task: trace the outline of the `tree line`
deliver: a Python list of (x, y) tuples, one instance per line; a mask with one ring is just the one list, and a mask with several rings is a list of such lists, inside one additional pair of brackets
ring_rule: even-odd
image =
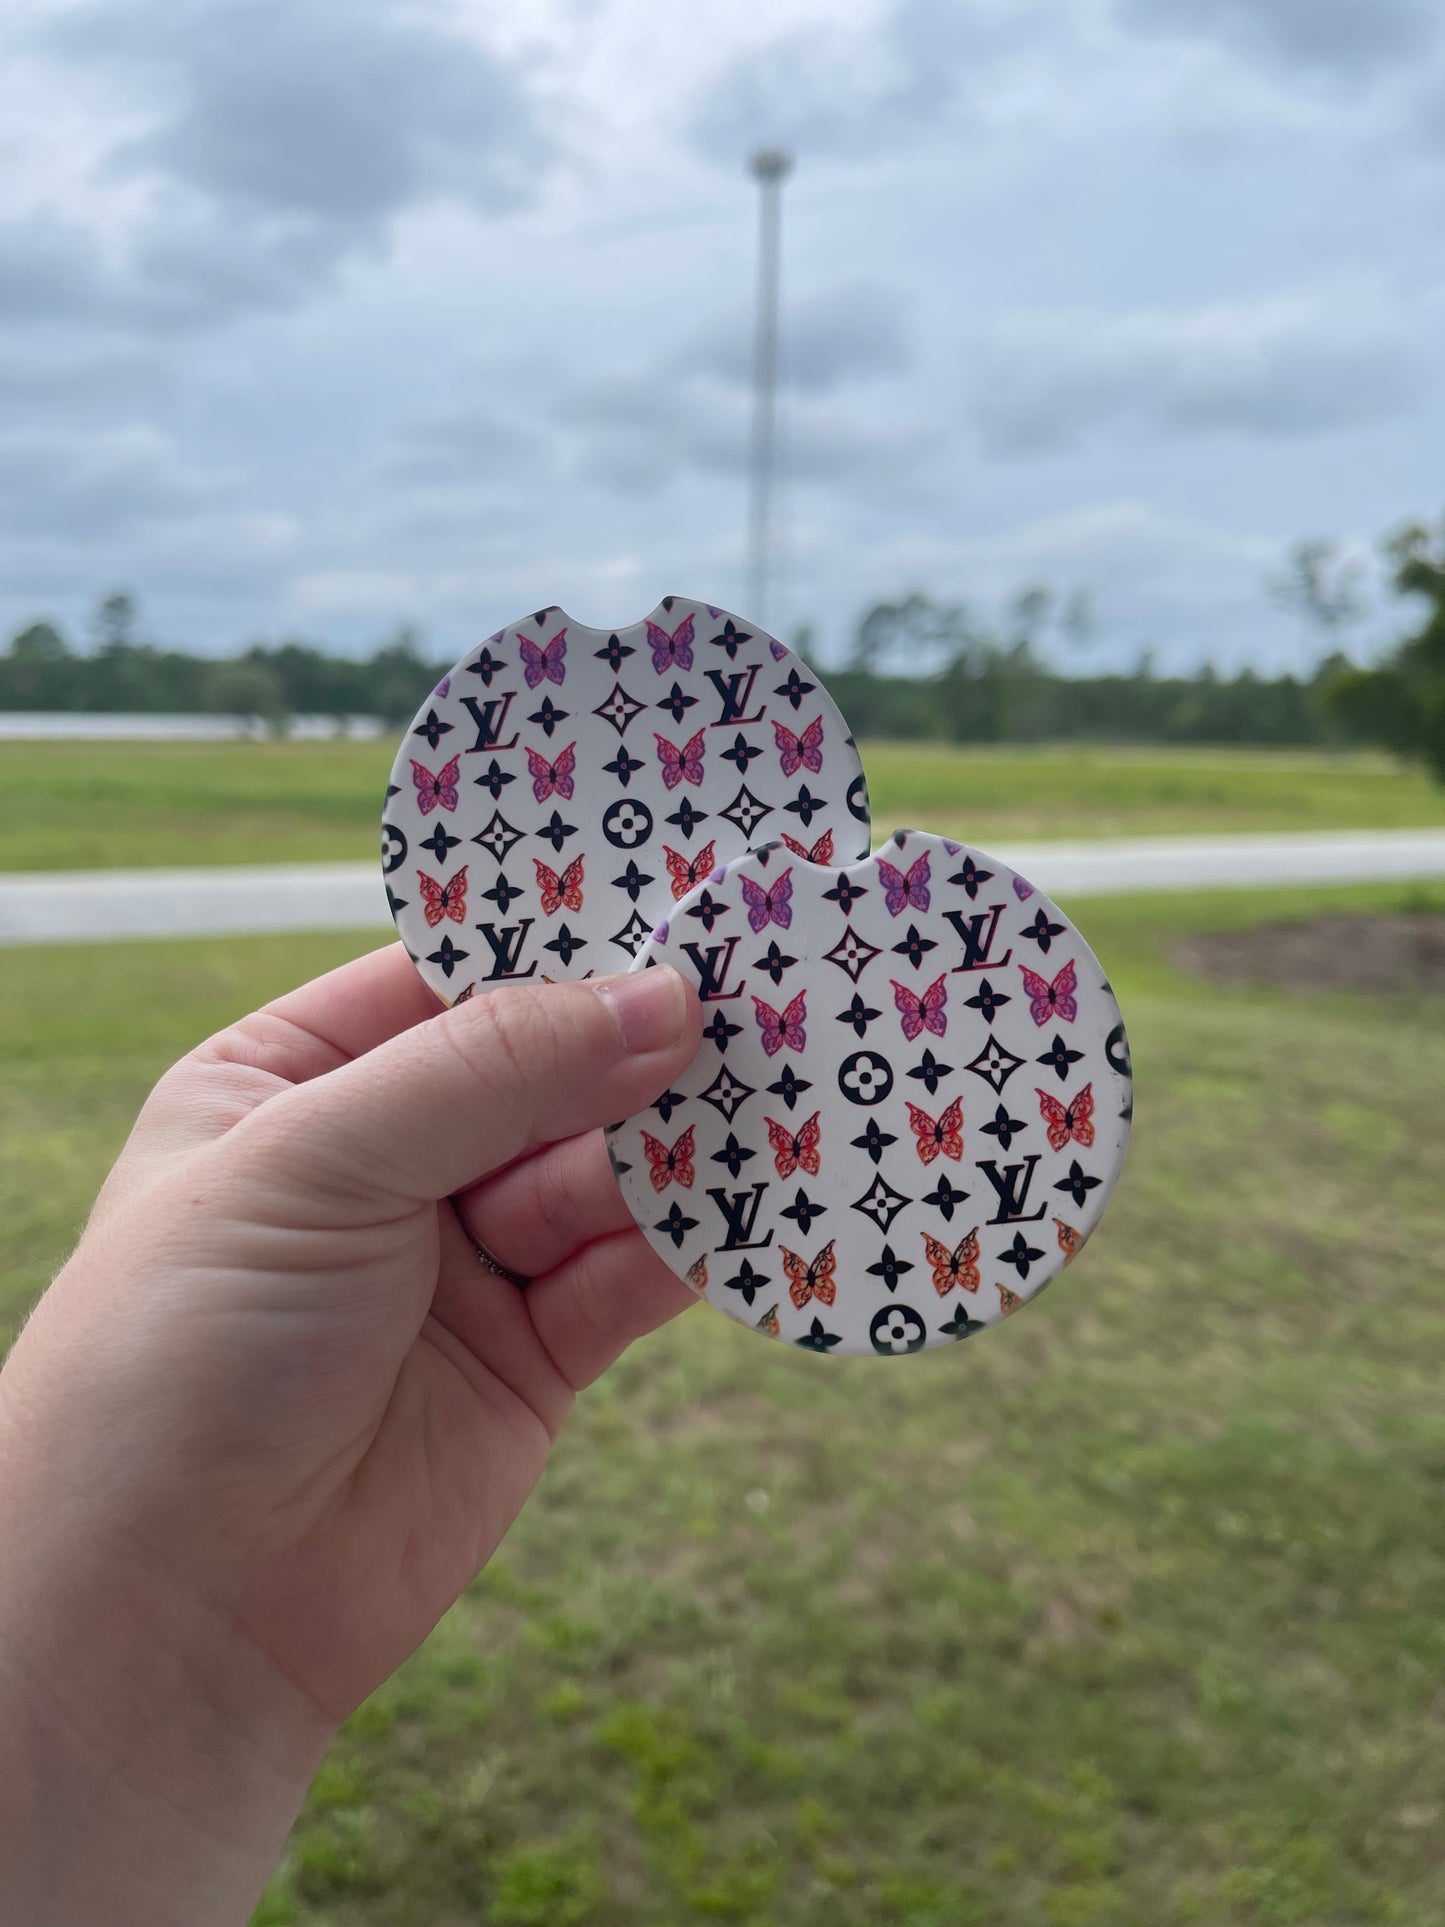
[[(1445, 525), (1412, 524), (1382, 543), (1388, 589), (1426, 611), (1422, 621), (1371, 667), (1354, 662), (1342, 644), (1361, 616), (1361, 564), (1325, 541), (1298, 543), (1276, 592), (1318, 629), (1326, 654), (1310, 677), (1220, 674), (1207, 665), (1191, 676), (1159, 676), (1147, 655), (1129, 673), (1068, 673), (1045, 652), (1088, 645), (1092, 618), (1082, 596), (1059, 601), (1043, 587), (1022, 590), (1000, 623), (982, 623), (964, 606), (917, 593), (872, 607), (859, 622), (845, 664), (822, 678), (860, 736), (970, 743), (1060, 741), (1302, 746), (1372, 741), (1423, 763), (1445, 782)], [(427, 659), (413, 630), (403, 629), (365, 658), (336, 655), (303, 640), (255, 645), (221, 660), (140, 640), (136, 603), (118, 592), (99, 604), (92, 648), (76, 651), (52, 622), (35, 622), (15, 636), (0, 660), (0, 710), (80, 712), (203, 712), (259, 718), (280, 735), (293, 715), (373, 715), (399, 727), (451, 663)], [(813, 633), (805, 626), (793, 639), (799, 654), (811, 660)]]

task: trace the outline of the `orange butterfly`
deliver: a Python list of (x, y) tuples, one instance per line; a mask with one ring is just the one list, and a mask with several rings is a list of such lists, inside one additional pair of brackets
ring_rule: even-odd
[(692, 1187), (696, 1176), (693, 1160), (695, 1151), (694, 1126), (690, 1125), (670, 1148), (646, 1131), (642, 1132), (644, 1148), (651, 1167), (650, 1176), (654, 1191), (661, 1192), (673, 1181), (685, 1188)]
[(999, 1295), (1001, 1308), (1001, 1315), (1005, 1317), (1010, 1316), (1024, 1302), (1020, 1296), (999, 1283), (996, 1287)]
[(834, 860), (834, 835), (831, 827), (809, 848), (785, 832), (781, 832), (781, 839), (785, 845), (803, 860), (819, 865), (831, 865)]
[(836, 1259), (834, 1253), (834, 1240), (830, 1240), (810, 1263), (783, 1246), (779, 1247), (788, 1279), (790, 1295), (795, 1306), (801, 1310), (813, 1297), (826, 1306), (832, 1306), (836, 1296)]
[(674, 898), (679, 901), (704, 878), (716, 868), (713, 842), (709, 842), (691, 859), (664, 845), (664, 853)]
[(689, 1287), (700, 1294), (706, 1291), (708, 1280), (708, 1269), (706, 1256), (698, 1258), (685, 1274), (685, 1281)]
[(1039, 1087), (1035, 1087), (1040, 1100), (1041, 1115), (1046, 1123), (1048, 1140), (1052, 1149), (1061, 1151), (1071, 1138), (1086, 1148), (1092, 1146), (1095, 1134), (1093, 1122), (1094, 1102), (1091, 1083), (1085, 1085), (1069, 1102), (1067, 1108)]
[(469, 984), (452, 1000), (454, 1006), (470, 1000), (474, 995), (476, 986), (474, 982)]
[(1054, 1221), (1057, 1228), (1058, 1243), (1064, 1254), (1064, 1263), (1065, 1269), (1085, 1243), (1085, 1236), (1060, 1218), (1055, 1217)]
[(957, 1161), (963, 1157), (961, 1098), (955, 1098), (937, 1120), (911, 1102), (907, 1104), (912, 1128), (917, 1138), (916, 1149), (922, 1163), (926, 1166), (941, 1156)]
[(765, 1118), (771, 1143), (775, 1153), (775, 1163), (778, 1175), (785, 1179), (800, 1168), (809, 1175), (818, 1176), (820, 1169), (820, 1143), (819, 1112), (815, 1111), (796, 1133), (787, 1125)]
[(775, 1338), (780, 1336), (780, 1322), (778, 1318), (778, 1307), (776, 1303), (765, 1311), (755, 1324), (755, 1329)]
[(464, 923), (466, 914), (465, 892), (468, 866), (464, 866), (445, 885), (418, 870), (417, 874), (424, 901), (424, 917), (429, 928), (434, 927), (446, 917), (457, 923)]
[(976, 1293), (980, 1285), (978, 1227), (974, 1227), (952, 1251), (927, 1233), (923, 1233), (927, 1258), (933, 1269), (933, 1284), (940, 1298), (945, 1295), (956, 1285), (971, 1293)]
[(542, 861), (533, 859), (544, 912), (549, 915), (564, 907), (575, 912), (583, 907), (582, 891), (584, 858), (579, 856), (559, 875)]

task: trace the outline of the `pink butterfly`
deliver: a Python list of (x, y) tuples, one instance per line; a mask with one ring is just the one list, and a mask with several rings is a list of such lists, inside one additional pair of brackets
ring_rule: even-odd
[(445, 811), (455, 811), (458, 804), (459, 756), (455, 756), (435, 775), (414, 759), (411, 760), (412, 779), (418, 794), (418, 808), (423, 817), (439, 806)]
[(574, 775), (576, 764), (574, 740), (551, 762), (545, 754), (530, 749), (526, 751), (535, 799), (540, 803), (554, 793), (569, 801), (574, 795)]
[(1012, 886), (1014, 892), (1020, 901), (1025, 901), (1034, 894), (1034, 886), (1024, 878), (1016, 875), (1013, 879)]
[(796, 735), (781, 722), (774, 722), (776, 748), (780, 751), (781, 771), (786, 776), (794, 775), (801, 766), (814, 773), (820, 772), (822, 765), (823, 720), (821, 714), (800, 734)]
[(1026, 992), (1031, 1000), (1030, 1011), (1036, 1025), (1041, 1026), (1055, 1017), (1072, 1023), (1077, 1017), (1075, 962), (1070, 959), (1059, 971), (1051, 983), (1026, 966), (1020, 965)]
[(947, 1030), (946, 1003), (946, 973), (939, 976), (920, 996), (895, 980), (890, 980), (895, 993), (895, 1004), (901, 1015), (901, 1029), (906, 1040), (913, 1042), (925, 1028), (934, 1035), (943, 1036)]
[(886, 906), (890, 915), (896, 918), (906, 907), (926, 912), (930, 906), (930, 853), (926, 850), (912, 865), (905, 876), (897, 867), (881, 859), (877, 860), (877, 868), (884, 887)]
[(671, 667), (690, 670), (693, 666), (694, 617), (689, 613), (671, 635), (659, 625), (650, 620), (646, 621), (647, 641), (652, 651), (653, 666), (656, 673), (661, 674)]
[(750, 927), (757, 934), (771, 922), (785, 930), (790, 927), (792, 919), (791, 899), (792, 890), (790, 865), (766, 890), (754, 880), (744, 877), (738, 879), (744, 895)]
[(775, 660), (781, 662), (787, 654), (786, 647), (778, 641), (770, 639), (769, 644), (770, 650)]
[(564, 625), (543, 649), (539, 649), (535, 643), (526, 639), (518, 639), (527, 687), (534, 690), (545, 680), (561, 686), (565, 676), (566, 630)]
[(807, 1043), (804, 1025), (806, 1020), (805, 993), (800, 991), (780, 1014), (764, 1001), (754, 996), (756, 1019), (760, 1029), (762, 1045), (767, 1056), (772, 1057), (784, 1044), (796, 1051), (802, 1051)]
[(703, 780), (704, 731), (699, 730), (680, 750), (659, 734), (654, 732), (664, 785), (670, 792), (683, 780), (698, 786)]

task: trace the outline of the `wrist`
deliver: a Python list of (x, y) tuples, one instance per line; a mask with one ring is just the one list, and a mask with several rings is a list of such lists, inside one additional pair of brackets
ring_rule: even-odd
[(281, 1852), (292, 1822), (333, 1732), (329, 1722), (233, 1629), (219, 1627), (206, 1607), (151, 1595), (122, 1571), (109, 1570), (91, 1587), (73, 1570), (63, 1591), (43, 1585), (34, 1564), (0, 1583), (0, 1810), (0, 1921), (51, 1927), (244, 1927)]

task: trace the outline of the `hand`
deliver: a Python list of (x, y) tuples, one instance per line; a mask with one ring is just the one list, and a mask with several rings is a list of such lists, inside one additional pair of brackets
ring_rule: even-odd
[[(613, 1180), (599, 1126), (649, 1103), (692, 1058), (701, 1032), (696, 1000), (672, 970), (571, 985), (506, 988), (441, 1013), (397, 946), (336, 971), (214, 1037), (162, 1078), (102, 1192), (78, 1249), (30, 1319), (0, 1378), (0, 1922), (77, 1927), (245, 1922), (318, 1763), (343, 1717), (414, 1649), (487, 1559), (531, 1490), (575, 1396), (633, 1340), (692, 1301), (634, 1229)], [(477, 1244), (531, 1282), (524, 1291), (483, 1264)]]

